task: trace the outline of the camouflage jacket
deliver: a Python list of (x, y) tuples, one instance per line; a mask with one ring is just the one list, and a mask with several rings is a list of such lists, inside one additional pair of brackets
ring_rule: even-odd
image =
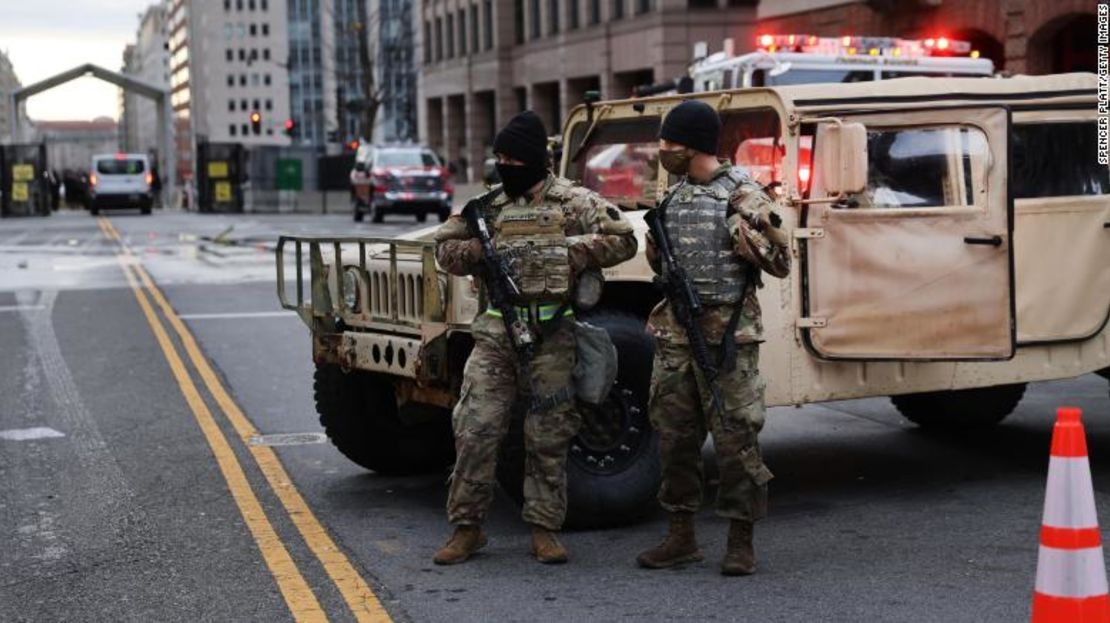
[[(736, 261), (753, 265), (775, 277), (781, 278), (787, 276), (790, 270), (790, 255), (789, 240), (784, 230), (771, 224), (777, 220), (778, 205), (763, 190), (759, 184), (749, 180), (741, 183), (730, 195), (727, 225), (732, 237)], [(750, 285), (742, 303), (742, 313), (734, 336), (737, 343), (749, 343), (762, 341), (763, 328), (756, 284), (762, 285), (757, 273), (754, 285)], [(668, 303), (665, 299), (655, 307), (648, 318), (648, 330), (656, 337), (672, 343), (687, 344), (685, 331), (675, 318)], [(728, 305), (706, 306), (702, 321), (702, 329), (709, 343), (720, 343), (734, 308)], [(647, 259), (655, 272), (660, 273), (660, 264), (650, 232), (647, 236)], [(710, 179), (727, 174), (731, 164), (723, 161), (721, 166)], [(668, 211), (681, 210), (682, 205), (672, 202), (667, 207)]]
[[(601, 268), (613, 266), (633, 257), (637, 250), (637, 242), (631, 225), (617, 207), (589, 189), (576, 186), (571, 181), (549, 174), (542, 187), (532, 201), (560, 204), (566, 217), (564, 229), (567, 236), (568, 258), (574, 272), (593, 267)], [(479, 265), (471, 261), (468, 250), (473, 237), (461, 215), (453, 215), (435, 232), (436, 258), (442, 268), (453, 275), (474, 275)], [(514, 201), (502, 193), (493, 200), (484, 216), (492, 224), (500, 210)], [(517, 205), (525, 205), (526, 198), (517, 198)]]

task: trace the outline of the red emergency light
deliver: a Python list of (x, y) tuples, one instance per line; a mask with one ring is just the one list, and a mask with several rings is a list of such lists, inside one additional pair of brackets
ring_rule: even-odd
[(808, 34), (785, 34), (761, 33), (756, 38), (756, 45), (758, 49), (769, 52), (794, 52), (834, 56), (863, 54), (871, 56), (917, 57), (930, 56), (969, 56), (973, 58), (979, 58), (978, 50), (972, 50), (970, 42), (955, 40), (942, 35), (921, 40), (905, 39), (890, 37), (878, 37), (847, 35), (836, 37), (820, 37)]

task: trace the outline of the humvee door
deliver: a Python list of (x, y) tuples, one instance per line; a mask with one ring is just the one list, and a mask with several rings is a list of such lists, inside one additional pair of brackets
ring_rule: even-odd
[[(862, 123), (866, 128), (867, 182), (863, 192), (848, 195), (837, 201), (818, 201), (829, 196), (819, 164), (813, 171), (810, 199), (800, 231), (805, 279), (802, 326), (808, 347), (821, 358), (868, 360), (928, 360), (1005, 359), (1013, 356), (1015, 347), (1013, 287), (1012, 204), (1007, 188), (1009, 110), (996, 107), (969, 108), (840, 116), (845, 121)], [(814, 163), (822, 163), (822, 128), (833, 125), (821, 120), (817, 126)]]

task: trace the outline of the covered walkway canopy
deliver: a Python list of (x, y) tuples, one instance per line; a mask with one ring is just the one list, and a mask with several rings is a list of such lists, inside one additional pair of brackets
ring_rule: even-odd
[(125, 90), (154, 100), (156, 104), (159, 141), (159, 157), (164, 159), (160, 170), (164, 179), (163, 190), (163, 205), (169, 205), (175, 194), (175, 186), (176, 154), (172, 144), (172, 111), (168, 90), (148, 83), (142, 80), (103, 68), (90, 63), (86, 63), (33, 84), (23, 87), (12, 92), (12, 125), (12, 136), (17, 139), (20, 135), (18, 110), (20, 103), (35, 95), (82, 77), (89, 75), (105, 81)]

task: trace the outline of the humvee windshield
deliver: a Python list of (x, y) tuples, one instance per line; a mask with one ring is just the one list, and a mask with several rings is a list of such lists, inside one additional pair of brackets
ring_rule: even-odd
[(600, 121), (593, 131), (585, 148), (579, 153), (580, 145), (590, 124), (580, 122), (572, 132), (568, 153), (574, 158), (567, 165), (565, 176), (595, 191), (625, 209), (635, 209), (637, 204), (654, 205), (658, 166), (657, 159), (659, 116), (633, 119)]
[[(658, 117), (606, 121), (602, 119), (594, 130), (586, 146), (576, 159), (569, 161), (565, 175), (592, 189), (626, 209), (654, 206), (658, 171), (658, 132), (660, 121)], [(782, 179), (782, 162), (787, 148), (781, 139), (781, 125), (778, 114), (769, 108), (721, 112), (722, 130), (718, 157), (744, 167), (757, 182), (764, 186), (775, 187)], [(589, 124), (583, 122), (574, 127), (568, 152), (573, 159)], [(802, 137), (802, 161), (808, 163), (812, 137)], [(808, 180), (808, 168), (802, 168), (803, 183)], [(675, 183), (678, 179), (671, 175), (668, 184)]]

